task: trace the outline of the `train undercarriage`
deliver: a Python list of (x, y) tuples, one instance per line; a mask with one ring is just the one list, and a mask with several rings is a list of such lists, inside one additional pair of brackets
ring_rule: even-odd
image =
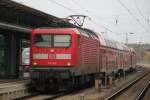
[(109, 83), (110, 79), (109, 79), (111, 76), (112, 80), (113, 81), (114, 81), (119, 78), (126, 78), (126, 75), (135, 71), (137, 69), (135, 69), (131, 67), (127, 70), (120, 69), (115, 72), (116, 71), (110, 72), (112, 73), (101, 72), (100, 77), (102, 84), (100, 85), (104, 86), (108, 85), (110, 82)]
[(31, 78), (31, 82), (33, 89), (37, 90), (38, 91), (52, 91), (54, 92), (67, 90), (72, 89), (76, 89), (84, 87), (86, 87), (94, 85), (95, 78), (95, 74), (79, 75), (78, 76), (73, 74), (74, 73), (66, 72), (59, 72), (43, 71), (36, 71), (33, 73), (32, 71)]
[[(72, 89), (76, 89), (90, 86), (94, 85), (95, 81), (95, 75), (97, 74), (93, 73), (94, 74), (78, 75), (78, 76), (68, 71), (60, 72), (52, 72), (51, 70), (47, 71), (48, 70), (44, 71), (39, 70), (41, 71), (36, 71), (32, 72), (31, 79), (31, 83), (34, 90), (41, 91), (52, 91), (54, 92), (68, 90)], [(122, 69), (118, 70), (117, 72), (113, 72), (108, 74), (109, 73), (103, 72), (99, 73), (101, 82), (102, 87), (103, 86), (107, 86), (109, 83), (109, 79), (111, 76), (112, 80), (112, 81), (116, 80), (116, 79), (121, 77), (125, 77), (125, 75), (134, 71), (136, 69), (131, 68), (130, 69), (125, 71)]]

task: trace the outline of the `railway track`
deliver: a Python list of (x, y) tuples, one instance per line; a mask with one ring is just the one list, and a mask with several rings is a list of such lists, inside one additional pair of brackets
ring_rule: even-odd
[(69, 91), (67, 90), (55, 93), (37, 93), (33, 94), (23, 97), (16, 99), (14, 100), (51, 100), (59, 98), (65, 96), (72, 94), (75, 94), (83, 90), (90, 88), (91, 87), (85, 87), (83, 88), (82, 88), (70, 90)]
[(149, 87), (150, 81), (149, 83), (150, 79), (150, 71), (147, 72), (143, 75), (130, 83), (125, 86), (126, 87), (121, 88), (121, 89), (110, 96), (105, 99), (107, 100), (141, 100), (141, 99), (143, 96), (147, 87)]
[(50, 100), (58, 98), (62, 96), (64, 96), (70, 93), (68, 92), (60, 92), (62, 93), (50, 94), (45, 94), (47, 93), (43, 94), (39, 93), (38, 95), (38, 93), (34, 95), (30, 95), (25, 97), (22, 97), (14, 100)]
[(150, 95), (149, 97), (150, 91), (150, 81), (149, 79), (148, 83), (147, 83), (142, 91), (136, 99), (137, 100), (150, 100)]

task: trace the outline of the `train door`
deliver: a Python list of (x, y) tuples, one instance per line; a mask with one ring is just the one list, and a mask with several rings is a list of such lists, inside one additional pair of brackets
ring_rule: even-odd
[(130, 54), (130, 67), (133, 67), (133, 61), (132, 54)]
[(108, 60), (106, 55), (102, 55), (101, 58), (101, 73), (102, 71), (101, 75), (102, 83), (105, 87), (107, 83), (107, 68), (108, 70), (107, 65), (108, 67), (107, 62)]
[(107, 56), (103, 55), (102, 58), (102, 72), (107, 72)]
[(120, 69), (123, 69), (124, 64), (123, 63), (124, 60), (123, 53), (120, 53)]
[(102, 68), (102, 54), (100, 52), (99, 57), (99, 67), (101, 71)]
[(119, 53), (116, 53), (116, 72), (118, 70), (119, 66)]
[(131, 57), (131, 67), (134, 68), (135, 68), (136, 62), (136, 58), (134, 54), (132, 52)]
[(125, 55), (123, 53), (122, 64), (122, 69), (125, 69)]

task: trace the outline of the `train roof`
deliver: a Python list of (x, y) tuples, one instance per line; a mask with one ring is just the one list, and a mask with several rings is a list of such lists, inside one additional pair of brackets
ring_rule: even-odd
[(81, 34), (90, 38), (92, 38), (96, 39), (97, 38), (98, 40), (98, 35), (93, 31), (89, 29), (85, 28), (81, 28), (77, 27), (76, 28), (72, 27), (73, 28), (68, 28), (54, 27), (40, 27), (38, 28), (37, 28), (32, 31), (37, 32), (38, 32), (42, 30), (46, 30), (45, 31), (49, 29), (59, 29), (57, 30), (62, 29), (64, 29), (71, 30), (69, 29), (73, 30), (74, 29), (79, 31), (80, 34), (81, 32)]
[(117, 49), (121, 50), (128, 51), (131, 49), (123, 43), (118, 42), (107, 38), (104, 38), (102, 35), (98, 34), (99, 39), (100, 43), (100, 45), (108, 47)]
[(123, 43), (118, 42), (107, 38), (105, 38), (101, 35), (89, 29), (81, 29), (85, 31), (86, 31), (87, 34), (94, 35), (94, 36), (99, 38), (100, 45), (107, 47), (108, 47), (112, 48), (126, 51), (130, 51), (130, 48)]
[(131, 52), (135, 53), (135, 49), (134, 48), (130, 48), (130, 50)]
[[(83, 28), (78, 28), (80, 27), (76, 28), (71, 28), (73, 29), (77, 29), (81, 34), (82, 32), (84, 36), (84, 33), (86, 37), (87, 36), (94, 38), (98, 38), (100, 43), (100, 45), (107, 47), (108, 47), (112, 48), (126, 51), (131, 51), (131, 52), (135, 51), (133, 50), (127, 46), (123, 43), (118, 42), (107, 38), (105, 38), (101, 35), (89, 29)], [(41, 27), (34, 30), (43, 29), (53, 29), (55, 28), (53, 27)], [(58, 27), (54, 29), (61, 29), (60, 27), (58, 28)], [(66, 29), (71, 29), (69, 28), (63, 28)]]
[(83, 29), (85, 31), (89, 34), (94, 35), (94, 36), (99, 38), (100, 44), (100, 45), (112, 48), (126, 51), (132, 51), (132, 52), (135, 50), (129, 50), (132, 48), (130, 48), (126, 45), (123, 43), (118, 42), (107, 38), (105, 38), (99, 34), (93, 31), (94, 30), (86, 29), (87, 28)]

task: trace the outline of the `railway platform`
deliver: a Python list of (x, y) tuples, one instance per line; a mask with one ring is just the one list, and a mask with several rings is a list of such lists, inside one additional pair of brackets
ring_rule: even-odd
[(28, 79), (0, 79), (0, 100), (10, 100), (18, 98), (24, 96), (28, 95), (29, 91), (28, 93), (30, 80)]
[(0, 86), (2, 84), (15, 82), (26, 81), (30, 80), (28, 79), (30, 78), (20, 78), (18, 79), (0, 79)]

